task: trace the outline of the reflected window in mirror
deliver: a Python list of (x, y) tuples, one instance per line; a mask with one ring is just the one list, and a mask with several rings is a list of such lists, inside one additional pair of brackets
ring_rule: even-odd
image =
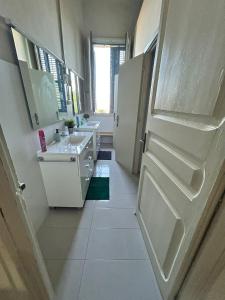
[(83, 114), (84, 110), (84, 80), (78, 77), (79, 92), (80, 98), (80, 110)]
[(73, 110), (74, 114), (79, 114), (83, 112), (83, 94), (82, 96), (83, 87), (82, 87), (80, 82), (82, 81), (74, 72), (70, 70), (70, 78), (72, 94)]
[(36, 53), (37, 57), (38, 65), (40, 69), (46, 72), (49, 72), (53, 75), (55, 83), (57, 100), (58, 104), (59, 112), (67, 112), (67, 106), (66, 95), (64, 85), (64, 69), (62, 63), (50, 54), (45, 51), (41, 48), (37, 46), (36, 47)]
[(73, 110), (74, 114), (78, 114), (79, 112), (79, 97), (77, 87), (76, 80), (76, 76), (71, 70), (70, 72), (70, 78), (72, 94)]
[(18, 64), (20, 68), (22, 80), (26, 96), (31, 122), (33, 129), (37, 129), (43, 127), (53, 124), (61, 120), (71, 118), (76, 114), (81, 114), (84, 109), (84, 94), (83, 81), (76, 73), (76, 72), (66, 67), (64, 63), (52, 53), (32, 40), (26, 37), (25, 35), (14, 28), (11, 28), (12, 35), (14, 42), (18, 60)]

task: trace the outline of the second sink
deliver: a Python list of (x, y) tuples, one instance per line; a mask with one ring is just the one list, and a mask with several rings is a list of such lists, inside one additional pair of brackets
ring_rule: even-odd
[(68, 139), (68, 144), (77, 145), (82, 143), (86, 137), (87, 136), (81, 136), (71, 135)]

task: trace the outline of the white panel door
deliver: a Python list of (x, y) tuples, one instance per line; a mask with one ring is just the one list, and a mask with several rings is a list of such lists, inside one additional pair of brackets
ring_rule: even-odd
[(1, 126), (0, 127), (0, 196), (0, 283), (0, 299), (9, 300), (47, 300), (52, 299), (53, 291), (44, 264), (43, 260), (32, 225), (27, 214), (27, 208), (22, 193), (4, 138)]
[(143, 157), (139, 188), (137, 213), (145, 239), (152, 264), (164, 299), (173, 299), (190, 261), (197, 230), (201, 234), (202, 217), (208, 207), (215, 205), (212, 190), (217, 181), (225, 158), (225, 86), (224, 79), (225, 57), (225, 37), (224, 33), (225, 23), (224, 15), (225, 7), (225, 0), (212, 1), (208, 0), (189, 1), (183, 0), (171, 0), (164, 2), (161, 21), (159, 43), (157, 48), (156, 61), (146, 132), (147, 136), (146, 148)]
[(128, 61), (120, 66), (118, 88), (118, 93), (117, 112), (115, 132), (115, 148), (116, 160), (128, 170), (132, 172), (133, 167), (134, 151), (136, 135), (137, 123), (139, 105), (141, 82), (142, 76), (143, 58), (143, 54)]

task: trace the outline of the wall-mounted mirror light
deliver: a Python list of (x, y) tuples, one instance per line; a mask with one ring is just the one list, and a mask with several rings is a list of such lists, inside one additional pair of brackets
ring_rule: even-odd
[(33, 129), (36, 129), (50, 125), (64, 119), (73, 117), (74, 115), (82, 112), (82, 107), (81, 84), (81, 79), (73, 71), (68, 69), (61, 60), (45, 49), (37, 45), (13, 27), (11, 28), (22, 78), (32, 125)]

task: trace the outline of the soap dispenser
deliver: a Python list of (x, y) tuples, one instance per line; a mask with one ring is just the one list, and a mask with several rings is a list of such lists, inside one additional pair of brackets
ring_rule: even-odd
[(55, 142), (60, 142), (60, 138), (59, 129), (56, 129), (56, 133), (54, 134), (54, 138)]

